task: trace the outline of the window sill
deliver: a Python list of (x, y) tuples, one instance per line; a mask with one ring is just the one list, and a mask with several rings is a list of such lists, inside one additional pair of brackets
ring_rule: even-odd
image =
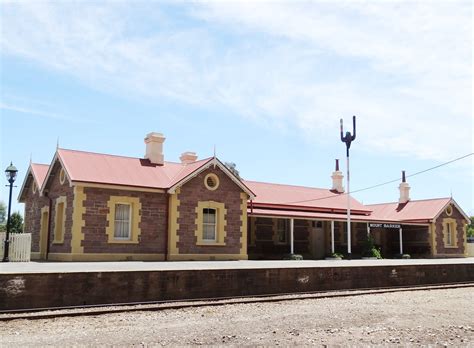
[(138, 241), (130, 240), (108, 240), (108, 243), (111, 244), (136, 244), (140, 243)]
[(460, 248), (458, 246), (450, 245), (445, 245), (444, 248), (449, 249), (455, 249)]
[(226, 246), (226, 243), (224, 242), (207, 242), (201, 241), (203, 242), (197, 242), (196, 245), (199, 246)]
[(62, 244), (64, 244), (64, 240), (53, 240), (52, 243), (53, 244), (57, 245)]

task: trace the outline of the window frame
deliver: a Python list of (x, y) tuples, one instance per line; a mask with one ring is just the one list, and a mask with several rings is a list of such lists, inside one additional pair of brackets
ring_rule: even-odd
[[(218, 213), (216, 208), (203, 208), (203, 235), (202, 240), (205, 242), (216, 242), (217, 240), (217, 235), (218, 217)], [(213, 226), (214, 228), (214, 238), (212, 239), (205, 238), (205, 226)], [(205, 210), (212, 211), (210, 210), (214, 211), (215, 222), (211, 223), (207, 221), (205, 221), (206, 213)], [(210, 214), (208, 213), (206, 214), (208, 215)]]
[[(212, 201), (199, 201), (195, 209), (196, 215), (195, 225), (196, 227), (195, 231), (196, 243), (197, 246), (226, 246), (225, 238), (226, 240), (226, 229), (227, 223), (226, 218), (227, 210), (224, 203), (220, 202)], [(214, 209), (216, 212), (216, 236), (215, 240), (208, 240), (204, 239), (204, 209)]]
[[(60, 244), (64, 243), (65, 229), (66, 218), (67, 198), (66, 196), (61, 196), (57, 198), (56, 197), (55, 208), (54, 225), (54, 229), (53, 244)], [(59, 206), (62, 205), (62, 212), (61, 216), (58, 214)], [(61, 231), (60, 235), (58, 235), (58, 227), (60, 227), (60, 231)]]
[[(114, 238), (115, 240), (126, 241), (130, 241), (132, 238), (132, 232), (133, 208), (131, 203), (120, 202), (116, 202), (115, 204), (114, 215)], [(117, 219), (117, 205), (128, 206), (128, 237), (120, 237), (116, 236), (117, 221), (121, 221)]]
[[(290, 224), (290, 220), (288, 219), (277, 219), (276, 222), (276, 228), (275, 241), (274, 239), (275, 244), (280, 245), (287, 245), (289, 244)], [(284, 232), (285, 240), (283, 241), (280, 240), (280, 232), (282, 231)], [(283, 229), (280, 225), (280, 221), (284, 223)]]
[[(106, 233), (108, 237), (108, 244), (139, 244), (139, 240), (141, 233), (141, 208), (142, 206), (139, 197), (123, 196), (110, 196), (106, 206), (108, 207), (107, 220), (108, 224), (106, 228)], [(115, 225), (116, 205), (119, 204), (125, 204), (130, 205), (131, 208), (129, 217), (130, 221), (129, 233), (130, 237), (127, 239), (118, 237), (115, 237)]]

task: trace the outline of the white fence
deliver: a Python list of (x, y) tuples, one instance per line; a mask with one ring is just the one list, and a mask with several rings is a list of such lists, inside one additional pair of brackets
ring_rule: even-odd
[[(29, 262), (31, 255), (31, 233), (10, 233), (9, 258), (10, 261), (15, 262)], [(3, 258), (4, 252), (4, 245), (6, 236), (6, 232), (0, 232), (0, 258)]]

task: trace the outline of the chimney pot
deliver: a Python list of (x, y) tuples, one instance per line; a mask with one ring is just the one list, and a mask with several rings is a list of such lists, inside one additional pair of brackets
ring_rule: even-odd
[(189, 152), (189, 151), (181, 154), (180, 159), (182, 164), (187, 164), (192, 163), (196, 161), (198, 157), (195, 152)]
[(144, 140), (146, 147), (145, 159), (149, 159), (151, 163), (160, 165), (164, 165), (163, 144), (166, 138), (160, 133), (152, 132), (147, 134)]

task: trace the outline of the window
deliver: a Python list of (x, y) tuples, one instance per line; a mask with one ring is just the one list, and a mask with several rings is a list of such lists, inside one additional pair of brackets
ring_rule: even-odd
[(446, 212), (445, 210), (447, 216), (451, 216), (453, 211), (452, 206), (450, 205), (446, 208)]
[(456, 248), (458, 244), (457, 239), (457, 223), (455, 219), (451, 218), (445, 218), (442, 223), (443, 229), (443, 234), (444, 246), (448, 248)]
[(66, 178), (65, 172), (63, 168), (61, 168), (59, 177), (60, 183), (62, 186), (65, 182)]
[(290, 221), (286, 219), (281, 219), (277, 220), (277, 237), (276, 242), (279, 244), (286, 244), (288, 243), (289, 225)]
[(210, 173), (205, 176), (204, 183), (205, 187), (209, 190), (213, 191), (217, 189), (219, 185), (219, 179), (216, 174)]
[(121, 196), (110, 196), (107, 206), (108, 208), (106, 233), (108, 237), (108, 243), (117, 244), (137, 244), (140, 242), (141, 228), (141, 203), (139, 197)]
[(115, 210), (114, 233), (114, 238), (117, 239), (129, 240), (131, 237), (131, 204), (125, 204), (119, 203), (115, 205)]
[(66, 214), (66, 196), (61, 196), (56, 199), (55, 212), (54, 236), (54, 243), (64, 243), (64, 238)]
[(216, 241), (217, 223), (217, 214), (216, 209), (210, 208), (204, 208), (203, 211), (203, 240), (206, 241)]
[(195, 231), (196, 245), (201, 246), (226, 246), (226, 227), (227, 223), (226, 218), (227, 210), (224, 203), (212, 201), (199, 201), (195, 209), (196, 215), (195, 225), (196, 227)]
[(447, 245), (452, 246), (453, 244), (452, 227), (451, 223), (449, 223), (446, 225), (447, 229)]

